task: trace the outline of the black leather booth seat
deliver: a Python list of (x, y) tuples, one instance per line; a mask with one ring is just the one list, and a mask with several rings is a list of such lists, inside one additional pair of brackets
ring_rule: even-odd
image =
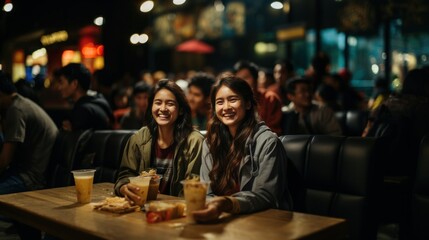
[(280, 137), (289, 159), (288, 168), (288, 183), (294, 202), (294, 210), (313, 214), (343, 218), (347, 219), (349, 226), (350, 239), (375, 239), (378, 222), (378, 213), (377, 208), (378, 194), (382, 181), (382, 173), (379, 169), (379, 153), (377, 147), (377, 139), (372, 138), (331, 136), (285, 135)]
[[(361, 110), (350, 110), (348, 111), (339, 111), (335, 112), (335, 116), (340, 125), (342, 130), (343, 136), (362, 136), (363, 131), (365, 128), (368, 120), (369, 112)], [(283, 135), (290, 135), (290, 129), (293, 129), (294, 119), (294, 114), (289, 112), (282, 112), (282, 127)]]
[(411, 228), (412, 232), (412, 237), (408, 239), (412, 239), (425, 240), (429, 239), (429, 136), (425, 136), (420, 145), (420, 149), (413, 192), (412, 197), (412, 224)]
[(340, 124), (344, 136), (362, 136), (363, 130), (364, 130), (368, 120), (369, 113), (368, 111), (358, 110), (352, 110), (348, 111), (339, 111), (335, 112), (335, 116), (338, 121)]
[(76, 132), (60, 132), (56, 142), (51, 156), (51, 160), (49, 168), (47, 172), (48, 187), (52, 187), (69, 186), (75, 184), (70, 170), (86, 168), (92, 168), (96, 169), (94, 182), (115, 182), (117, 177), (124, 147), (128, 140), (135, 130), (106, 130), (92, 131), (91, 130)]

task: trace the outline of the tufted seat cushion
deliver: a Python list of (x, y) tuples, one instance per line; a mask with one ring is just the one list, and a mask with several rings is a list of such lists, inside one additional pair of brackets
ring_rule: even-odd
[(285, 135), (280, 138), (286, 150), (289, 162), (288, 179), (291, 192), (294, 201), (295, 211), (298, 211), (320, 215), (344, 218), (348, 220), (350, 231), (350, 239), (375, 239), (376, 235), (378, 213), (376, 209), (378, 198), (377, 194), (382, 182), (382, 172), (378, 169), (380, 159), (377, 147), (377, 139), (373, 138), (331, 136)]
[(124, 148), (129, 138), (136, 130), (100, 130), (94, 132), (86, 145), (82, 159), (80, 164), (82, 168), (95, 168), (96, 170), (94, 178), (94, 182), (110, 182), (115, 183), (118, 173)]
[(425, 136), (420, 145), (420, 149), (415, 180), (412, 197), (412, 232), (413, 236), (409, 239), (429, 239), (429, 223), (428, 219), (429, 213), (429, 151), (429, 136)]
[(80, 168), (79, 164), (79, 160), (82, 158), (83, 150), (89, 138), (91, 138), (92, 133), (91, 129), (86, 131), (77, 131), (73, 132), (65, 131), (61, 131), (58, 135), (52, 151), (49, 165), (46, 173), (47, 185), (48, 188), (52, 187), (56, 187), (69, 186), (74, 184), (73, 177), (71, 171), (72, 170)]
[(99, 130), (95, 131), (87, 130), (86, 131), (72, 132), (63, 131), (58, 135), (51, 157), (50, 165), (46, 174), (48, 181), (47, 187), (54, 187), (69, 186), (74, 184), (73, 177), (71, 171), (75, 169), (92, 168), (96, 169), (94, 178), (94, 182), (115, 182), (118, 174), (124, 148), (126, 143), (135, 130)]
[(357, 110), (350, 110), (348, 111), (339, 111), (335, 112), (335, 116), (336, 118), (340, 124), (344, 136), (361, 136), (366, 125), (368, 120), (369, 115), (369, 111)]

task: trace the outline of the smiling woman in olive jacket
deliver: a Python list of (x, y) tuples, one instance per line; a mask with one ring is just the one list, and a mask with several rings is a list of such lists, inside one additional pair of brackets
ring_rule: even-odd
[(131, 136), (125, 148), (121, 163), (119, 175), (115, 185), (115, 193), (119, 196), (123, 196), (131, 202), (135, 202), (139, 200), (137, 186), (130, 183), (128, 178), (139, 175), (142, 171), (148, 168), (156, 168), (158, 174), (162, 174), (163, 176), (160, 186), (160, 193), (170, 195), (181, 196), (183, 188), (180, 182), (192, 173), (199, 174), (201, 163), (201, 156), (203, 137), (201, 133), (193, 129), (192, 125), (190, 109), (184, 93), (177, 84), (169, 80), (161, 80), (155, 88), (153, 95), (149, 98), (149, 107), (146, 116), (151, 116), (148, 126), (143, 127)]

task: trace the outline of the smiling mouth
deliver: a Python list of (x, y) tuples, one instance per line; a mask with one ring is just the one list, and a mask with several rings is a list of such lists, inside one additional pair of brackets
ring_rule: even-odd
[(235, 113), (229, 113), (221, 115), (225, 118), (231, 118), (235, 116)]
[(170, 117), (170, 115), (164, 115), (161, 114), (157, 115), (158, 118), (163, 119), (169, 119)]

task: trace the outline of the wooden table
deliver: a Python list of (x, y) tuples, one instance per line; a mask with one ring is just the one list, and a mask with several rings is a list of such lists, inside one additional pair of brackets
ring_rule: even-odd
[[(117, 214), (92, 210), (91, 204), (80, 204), (76, 202), (76, 196), (74, 186), (70, 187), (57, 188), (3, 195), (0, 195), (0, 214), (7, 216), (63, 239), (207, 239), (284, 239), (342, 239), (346, 236), (347, 228), (345, 220), (313, 215), (272, 209), (252, 214), (246, 214), (228, 217), (216, 223), (206, 224), (185, 224), (185, 218), (153, 224), (147, 224), (144, 212), (136, 212), (125, 214)], [(109, 183), (94, 184), (93, 202), (98, 202), (108, 196), (112, 196), (113, 184)], [(157, 199), (162, 200), (175, 198), (167, 195), (159, 195)]]

